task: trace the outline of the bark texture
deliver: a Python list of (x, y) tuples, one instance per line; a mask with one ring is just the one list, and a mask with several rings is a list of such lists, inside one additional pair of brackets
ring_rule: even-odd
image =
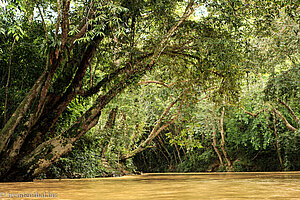
[[(140, 77), (153, 68), (164, 50), (173, 34), (183, 22), (191, 15), (195, 8), (194, 1), (190, 1), (181, 19), (170, 29), (152, 52), (148, 52), (121, 67), (117, 67), (115, 71), (105, 77), (97, 84), (86, 91), (82, 90), (83, 80), (95, 54), (99, 45), (105, 36), (94, 36), (90, 41), (80, 44), (74, 44), (74, 40), (82, 38), (88, 29), (94, 28), (85, 21), (79, 25), (77, 34), (69, 38), (70, 0), (63, 0), (57, 1), (58, 17), (56, 27), (55, 37), (61, 40), (59, 44), (52, 48), (47, 56), (46, 66), (45, 70), (36, 81), (27, 95), (4, 126), (0, 133), (0, 181), (28, 181), (34, 179), (62, 156), (71, 151), (74, 143), (79, 139), (88, 131), (97, 124), (103, 108), (118, 94), (131, 84), (138, 81)], [(88, 110), (79, 117), (63, 132), (56, 133), (55, 127), (59, 118), (66, 110), (71, 101), (80, 96), (87, 98), (95, 94), (99, 94), (94, 103)], [(94, 1), (90, 1), (90, 14), (87, 15), (87, 21), (94, 17)], [(155, 132), (145, 144), (152, 140), (162, 130), (168, 126), (162, 127), (157, 126)], [(48, 32), (44, 19), (42, 19), (47, 41), (48, 41)], [(107, 92), (102, 91), (104, 86), (110, 84)], [(55, 75), (59, 76), (57, 71), (62, 71), (60, 80)], [(111, 27), (107, 26), (105, 30), (107, 32), (111, 31)], [(56, 89), (56, 92), (49, 92), (50, 88)], [(45, 134), (51, 135), (50, 139)], [(62, 78), (65, 82), (61, 83)]]

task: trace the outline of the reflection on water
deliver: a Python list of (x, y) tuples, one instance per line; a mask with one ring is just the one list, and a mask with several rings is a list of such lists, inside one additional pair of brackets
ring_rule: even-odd
[[(51, 200), (55, 199), (74, 200), (128, 200), (135, 199), (146, 200), (150, 199), (161, 200), (174, 200), (223, 199), (300, 199), (300, 172), (279, 172), (277, 173), (188, 173), (146, 174), (138, 176), (132, 176), (116, 178), (83, 179), (77, 180), (47, 180), (23, 183), (0, 183), (0, 199), (46, 199)], [(21, 198), (23, 194), (27, 198)], [(27, 197), (32, 194), (31, 198)]]

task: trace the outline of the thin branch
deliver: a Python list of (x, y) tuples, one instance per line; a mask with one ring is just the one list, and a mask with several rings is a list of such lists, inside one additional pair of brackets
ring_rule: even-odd
[(4, 112), (4, 116), (3, 125), (5, 125), (7, 119), (6, 118), (7, 107), (8, 101), (8, 92), (10, 79), (11, 71), (12, 63), (12, 59), (13, 51), (16, 39), (17, 38), (14, 38), (11, 49), (10, 54), (9, 61), (8, 72), (6, 85), (5, 90), (5, 97)]
[[(223, 165), (223, 162), (222, 157), (217, 147), (216, 133), (216, 129), (214, 124), (214, 122), (212, 126), (213, 136), (213, 141), (212, 145), (219, 159), (220, 163), (220, 165)], [(208, 124), (207, 125), (208, 127)]]
[(167, 88), (170, 88), (170, 85), (168, 85), (165, 83), (160, 81), (150, 80), (148, 81), (142, 81), (138, 83), (141, 84), (146, 84), (153, 83), (161, 85)]
[(62, 40), (61, 49), (63, 49), (67, 41), (68, 30), (69, 22), (69, 14), (70, 4), (70, 0), (63, 0), (63, 9), (62, 18), (63, 16), (62, 21)]
[(141, 84), (146, 84), (153, 83), (161, 85), (167, 88), (169, 88), (175, 85), (180, 82), (187, 82), (190, 80), (185, 80), (177, 82), (172, 83), (168, 85), (168, 84), (165, 83), (160, 81), (150, 80), (148, 81), (142, 81), (138, 83)]
[[(185, 90), (176, 100), (171, 103), (161, 115), (158, 121), (155, 126), (152, 130), (147, 139), (140, 144), (137, 148), (130, 153), (123, 156), (122, 156), (121, 160), (125, 160), (132, 157), (138, 153), (142, 152), (147, 145), (156, 137), (160, 134), (161, 130), (162, 131), (170, 125), (174, 123), (179, 117), (181, 112), (181, 108), (183, 103), (185, 99), (184, 95), (186, 94), (187, 90)], [(158, 128), (163, 120), (165, 116), (170, 110), (178, 101), (180, 98), (181, 100), (176, 117), (175, 117), (167, 123), (162, 126), (159, 128)]]
[(273, 119), (273, 125), (275, 137), (276, 145), (276, 149), (277, 153), (281, 168), (282, 168), (283, 164), (283, 163), (280, 151), (279, 145), (277, 132), (276, 125), (276, 114), (274, 110), (273, 112), (273, 116), (274, 114)]
[(77, 29), (80, 31), (77, 34), (71, 38), (70, 39), (70, 44), (72, 45), (76, 39), (78, 39), (82, 37), (86, 32), (88, 28), (89, 24), (89, 20), (91, 19), (91, 15), (89, 14), (94, 13), (90, 11), (94, 8), (94, 1), (91, 1), (90, 6), (90, 8), (88, 12), (87, 17), (84, 18), (80, 24)]
[[(176, 100), (172, 102), (160, 117), (160, 118), (156, 125), (150, 134), (148, 138), (148, 139), (145, 140), (144, 144), (146, 144), (152, 141), (160, 132), (171, 124), (175, 122), (178, 118), (180, 113), (183, 102), (186, 99), (181, 97), (186, 94), (187, 90), (185, 90)], [(160, 125), (165, 116), (170, 110), (177, 102), (180, 98), (181, 100), (179, 107), (179, 112), (178, 112), (176, 117), (175, 117), (170, 121), (168, 123), (161, 127), (157, 130), (157, 129)], [(143, 144), (142, 146), (144, 146)]]
[(275, 113), (280, 117), (288, 129), (294, 132), (295, 132), (298, 130), (290, 124), (287, 120), (277, 109), (272, 107), (268, 102), (267, 104), (274, 112)]
[(225, 148), (225, 142), (224, 129), (224, 125), (223, 123), (225, 111), (225, 107), (223, 107), (221, 112), (220, 127), (221, 131), (220, 129), (221, 137), (221, 148), (223, 152), (225, 158), (229, 167), (233, 166), (232, 165), (228, 155)]
[[(193, 55), (183, 52), (176, 51), (172, 50), (168, 50), (164, 52), (163, 53), (163, 54), (170, 55), (177, 55), (190, 58), (198, 60), (200, 62), (202, 60), (199, 56)], [(224, 74), (218, 72), (213, 70), (208, 71), (220, 77), (224, 77)], [(206, 72), (202, 69), (200, 69), (202, 73)]]
[(241, 109), (247, 114), (253, 117), (256, 117), (261, 113), (265, 111), (267, 110), (265, 109), (263, 109), (259, 111), (256, 113), (252, 113), (248, 111), (242, 106), (241, 105)]
[(152, 63), (154, 63), (156, 59), (158, 59), (166, 47), (167, 42), (169, 39), (174, 33), (177, 29), (194, 11), (194, 9), (198, 6), (197, 4), (195, 8), (194, 6), (195, 4), (194, 0), (191, 0), (188, 4), (186, 8), (184, 13), (178, 22), (174, 25), (171, 28), (160, 43), (158, 45), (158, 49), (157, 47), (154, 53), (153, 58), (151, 62)]
[(37, 7), (38, 9), (42, 19), (42, 22), (45, 34), (46, 40), (48, 42), (49, 42), (48, 35), (48, 33), (45, 21), (41, 10), (37, 2), (36, 1)]
[[(89, 97), (95, 94), (100, 91), (100, 89), (108, 83), (111, 82), (121, 75), (127, 73), (131, 66), (130, 63), (127, 63), (125, 66), (117, 69), (113, 72), (109, 74), (108, 74), (100, 81), (94, 86), (90, 88), (86, 91), (82, 91), (81, 90), (80, 95), (84, 97)], [(136, 57), (136, 62), (140, 61), (153, 55), (153, 53), (150, 53), (146, 54), (137, 58)]]
[(287, 104), (287, 103), (280, 99), (277, 99), (290, 113), (292, 115), (296, 122), (299, 122), (299, 119), (294, 112), (292, 108), (288, 105)]
[(57, 0), (57, 20), (56, 29), (55, 38), (57, 41), (59, 29), (60, 25), (61, 17), (60, 2), (60, 0)]

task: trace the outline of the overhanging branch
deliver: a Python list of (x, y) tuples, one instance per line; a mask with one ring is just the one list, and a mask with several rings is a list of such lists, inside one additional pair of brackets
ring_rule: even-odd
[(292, 108), (288, 105), (287, 104), (287, 103), (282, 100), (278, 99), (278, 100), (290, 113), (293, 117), (296, 122), (299, 122), (299, 118), (297, 116), (294, 112)]
[(241, 105), (241, 109), (247, 114), (255, 118), (256, 117), (261, 113), (265, 111), (267, 110), (265, 109), (263, 109), (259, 111), (256, 113), (252, 113), (248, 111), (242, 106)]
[(294, 132), (295, 132), (298, 130), (290, 124), (287, 120), (277, 109), (272, 107), (268, 102), (267, 104), (270, 108), (270, 109), (274, 111), (275, 114), (279, 116), (284, 123), (288, 129)]

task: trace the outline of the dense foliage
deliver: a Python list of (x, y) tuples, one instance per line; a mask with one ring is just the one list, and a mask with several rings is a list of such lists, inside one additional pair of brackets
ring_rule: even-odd
[(296, 0), (272, 1), (215, 0), (211, 1), (126, 0), (92, 0), (78, 1), (62, 0), (24, 1), (2, 2), (0, 21), (0, 69), (1, 73), (0, 118), (0, 181), (29, 180), (39, 177), (93, 177), (119, 175), (141, 171), (145, 172), (180, 171), (255, 171), (300, 170), (300, 133), (299, 128), (300, 102), (299, 87), (300, 83), (299, 36), (299, 4)]

